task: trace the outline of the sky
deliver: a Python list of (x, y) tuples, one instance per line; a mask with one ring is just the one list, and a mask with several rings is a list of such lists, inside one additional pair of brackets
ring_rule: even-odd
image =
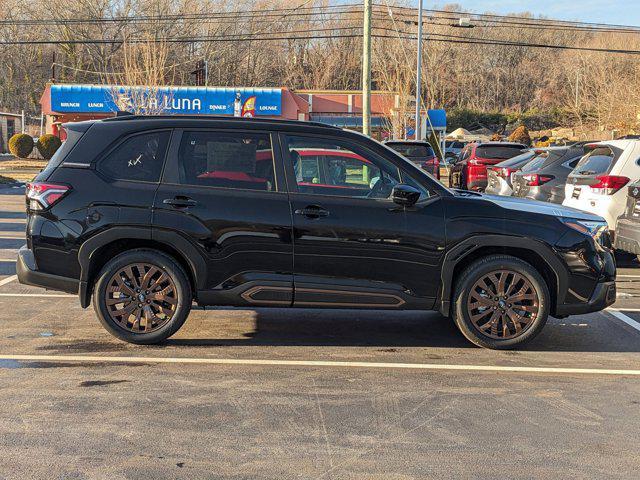
[[(464, 9), (473, 11), (475, 13), (484, 13), (488, 12), (502, 14), (523, 12), (528, 11), (537, 16), (542, 15), (555, 19), (640, 26), (640, 0), (456, 0), (444, 1), (424, 0), (424, 8), (440, 8), (447, 4), (457, 3)], [(418, 0), (413, 0), (416, 5)]]

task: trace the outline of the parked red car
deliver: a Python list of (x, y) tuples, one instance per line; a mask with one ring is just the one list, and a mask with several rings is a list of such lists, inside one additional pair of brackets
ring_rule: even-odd
[(527, 148), (524, 144), (504, 142), (486, 142), (482, 143), (472, 143), (467, 145), (462, 151), (458, 159), (451, 168), (450, 175), (450, 187), (455, 188), (478, 191), (483, 192), (487, 186), (487, 167), (505, 161), (523, 153)]

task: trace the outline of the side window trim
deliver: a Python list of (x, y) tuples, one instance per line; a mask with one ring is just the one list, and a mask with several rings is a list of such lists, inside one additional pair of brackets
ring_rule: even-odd
[[(106, 179), (114, 181), (119, 181), (137, 183), (145, 183), (158, 185), (161, 181), (163, 172), (167, 163), (168, 154), (172, 137), (172, 128), (156, 128), (139, 131), (129, 132), (119, 137), (113, 142), (88, 165), (93, 170), (100, 176)], [(120, 178), (115, 178), (109, 175), (100, 169), (100, 163), (119, 148), (126, 142), (132, 138), (139, 136), (155, 133), (162, 133), (165, 132), (170, 135), (162, 155), (160, 174), (157, 181), (135, 180)]]
[(171, 142), (167, 151), (167, 158), (161, 179), (161, 183), (167, 185), (179, 185), (184, 187), (193, 188), (235, 190), (244, 190), (246, 189), (220, 186), (192, 185), (184, 184), (180, 183), (179, 172), (179, 152), (183, 137), (186, 132), (218, 132), (232, 134), (265, 135), (269, 137), (271, 144), (272, 158), (274, 173), (274, 189), (270, 191), (260, 191), (263, 193), (281, 193), (286, 192), (282, 169), (279, 167), (282, 163), (280, 155), (280, 151), (277, 132), (269, 130), (255, 129), (210, 128), (204, 127), (195, 127), (191, 128), (176, 128), (171, 138)]

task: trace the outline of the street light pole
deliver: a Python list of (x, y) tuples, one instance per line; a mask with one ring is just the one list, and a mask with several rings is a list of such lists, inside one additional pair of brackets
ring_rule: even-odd
[(370, 120), (371, 116), (371, 104), (370, 106), (371, 93), (371, 22), (372, 0), (364, 0), (363, 45), (362, 74), (362, 99), (363, 121), (363, 134), (370, 136), (371, 132)]
[(417, 46), (417, 63), (416, 82), (415, 105), (415, 140), (421, 140), (421, 99), (422, 67), (422, 47), (423, 25), (423, 0), (418, 0), (418, 23)]

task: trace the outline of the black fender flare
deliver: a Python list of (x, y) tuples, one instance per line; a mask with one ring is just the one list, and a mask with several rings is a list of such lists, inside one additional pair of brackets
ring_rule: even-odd
[(569, 274), (566, 267), (549, 245), (535, 239), (518, 236), (494, 235), (476, 235), (463, 240), (445, 254), (441, 275), (440, 313), (445, 316), (450, 316), (451, 298), (453, 287), (453, 275), (456, 265), (467, 258), (480, 248), (487, 246), (494, 247), (517, 248), (531, 251), (538, 255), (555, 275), (556, 279), (556, 304), (562, 304), (569, 285)]
[(207, 276), (207, 264), (203, 255), (192, 243), (176, 232), (145, 227), (121, 226), (123, 227), (114, 227), (95, 235), (83, 243), (78, 252), (78, 260), (81, 269), (79, 287), (78, 291), (82, 308), (88, 307), (90, 303), (92, 277), (95, 273), (92, 266), (97, 251), (102, 247), (114, 241), (132, 239), (151, 240), (164, 244), (181, 253), (182, 258), (188, 265), (195, 283), (195, 290), (204, 288)]

